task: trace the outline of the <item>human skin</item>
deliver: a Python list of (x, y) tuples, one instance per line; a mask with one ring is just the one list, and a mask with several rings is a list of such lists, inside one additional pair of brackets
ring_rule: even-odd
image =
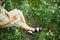
[[(19, 22), (21, 27), (27, 31), (27, 30), (34, 31), (35, 31), (35, 28), (33, 28), (27, 25), (23, 15), (23, 12), (22, 15), (19, 17), (21, 17), (21, 21)], [(3, 22), (0, 22), (0, 26), (3, 26), (10, 23), (14, 21), (18, 18), (17, 15), (12, 18)], [(6, 15), (8, 15), (8, 11), (4, 9)], [(0, 5), (2, 5), (3, 2), (5, 2), (0, 0)]]
[[(12, 22), (17, 19), (17, 15), (12, 18), (3, 22), (0, 22), (0, 26), (3, 26)], [(0, 6), (2, 6), (2, 3), (5, 1), (3, 0), (4, 1), (0, 0)], [(6, 14), (6, 10), (4, 10), (5, 12)], [(7, 13), (8, 13), (8, 12), (7, 11)]]

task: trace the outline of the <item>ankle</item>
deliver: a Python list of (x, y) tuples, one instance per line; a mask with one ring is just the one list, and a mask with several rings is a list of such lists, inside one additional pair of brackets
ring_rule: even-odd
[(30, 31), (34, 32), (36, 30), (34, 29)]

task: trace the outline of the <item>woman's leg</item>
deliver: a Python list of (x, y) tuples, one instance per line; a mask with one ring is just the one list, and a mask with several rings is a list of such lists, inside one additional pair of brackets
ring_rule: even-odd
[(22, 11), (18, 10), (18, 11), (20, 15), (21, 21), (20, 20), (20, 25), (23, 29), (28, 30), (35, 31), (35, 28), (33, 28), (27, 25), (24, 17)]
[(26, 30), (35, 31), (35, 28), (33, 28), (22, 22), (20, 22), (20, 26), (24, 29)]

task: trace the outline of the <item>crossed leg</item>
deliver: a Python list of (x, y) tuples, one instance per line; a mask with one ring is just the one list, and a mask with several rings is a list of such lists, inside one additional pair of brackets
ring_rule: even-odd
[(35, 28), (33, 28), (27, 25), (24, 17), (22, 11), (18, 10), (18, 13), (19, 11), (21, 21), (18, 23), (20, 23), (20, 27), (21, 27), (25, 30), (35, 31)]
[[(27, 31), (27, 30), (30, 30), (30, 31), (35, 31), (35, 29), (27, 25), (25, 19), (21, 10), (14, 9), (14, 10), (10, 11), (10, 14), (9, 15), (11, 16), (11, 15), (17, 14), (18, 17), (18, 19), (21, 19), (19, 23), (20, 23), (20, 27), (22, 27), (25, 30)], [(12, 13), (12, 14), (11, 13)], [(10, 15), (11, 14), (11, 15)], [(18, 15), (19, 15), (19, 16)]]
[(35, 29), (22, 22), (20, 22), (20, 26), (24, 29), (26, 30), (35, 31)]

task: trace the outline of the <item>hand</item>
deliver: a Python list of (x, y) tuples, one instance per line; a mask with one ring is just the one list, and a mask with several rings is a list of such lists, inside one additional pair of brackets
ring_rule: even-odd
[(16, 14), (13, 18), (12, 16), (12, 19), (16, 20), (18, 17)]
[(3, 22), (0, 22), (0, 26), (2, 23)]

